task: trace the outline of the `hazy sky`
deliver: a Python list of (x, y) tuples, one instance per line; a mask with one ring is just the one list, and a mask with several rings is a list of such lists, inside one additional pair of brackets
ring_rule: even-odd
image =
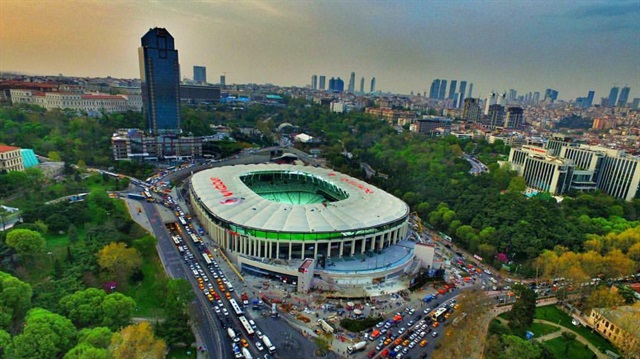
[(614, 83), (631, 86), (631, 98), (640, 96), (640, 1), (535, 0), (421, 1), (303, 1), (299, 0), (279, 1), (142, 1), (0, 0), (0, 71), (18, 71), (33, 74), (59, 74), (81, 76), (139, 77), (137, 53), (141, 37), (152, 27), (164, 27), (173, 35), (179, 54), (183, 78), (193, 76), (192, 65), (206, 65), (209, 82), (217, 82), (220, 74), (227, 72), (227, 83), (267, 83), (302, 86), (308, 85), (312, 74), (340, 77), (347, 82), (351, 71), (356, 71), (356, 89), (363, 75), (368, 89), (371, 77), (376, 76), (378, 90), (403, 93), (428, 91), (433, 78), (465, 80), (474, 83), (474, 97), (483, 96), (491, 90), (543, 91), (549, 87), (559, 90), (562, 99), (586, 96), (589, 89), (596, 90), (596, 98), (605, 97)]

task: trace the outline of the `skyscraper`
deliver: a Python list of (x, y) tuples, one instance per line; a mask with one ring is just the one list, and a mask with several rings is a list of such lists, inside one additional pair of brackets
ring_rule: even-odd
[(505, 107), (507, 102), (506, 97), (506, 93), (503, 92), (503, 93), (497, 96), (497, 98), (496, 103), (504, 107), (504, 105)]
[(362, 94), (364, 93), (365, 79), (364, 77), (361, 77), (359, 93)]
[(312, 75), (311, 84), (312, 89), (315, 90), (317, 89), (317, 85), (318, 79), (317, 75), (313, 74), (315, 75)]
[(430, 89), (429, 97), (432, 99), (438, 99), (439, 95), (440, 85), (440, 79), (434, 79), (432, 83)]
[(504, 128), (518, 128), (524, 125), (523, 109), (519, 107), (508, 107), (507, 111)]
[(222, 90), (225, 87), (226, 83), (226, 77), (223, 73), (223, 75), (220, 75), (220, 86)]
[(458, 103), (458, 108), (463, 107), (463, 105), (465, 98), (465, 94), (467, 82), (465, 81), (461, 81), (459, 90), (460, 96)]
[(629, 97), (630, 89), (628, 86), (624, 86), (621, 90), (617, 105), (619, 107), (624, 107), (627, 105), (628, 99)]
[(197, 83), (205, 83), (207, 82), (206, 77), (206, 67), (204, 66), (193, 66), (193, 81)]
[(513, 103), (516, 101), (517, 97), (517, 90), (513, 89), (511, 89), (510, 88), (509, 93), (507, 100), (508, 103)]
[(355, 93), (355, 72), (352, 72), (350, 76), (350, 78), (348, 86), (348, 92), (351, 93)]
[(371, 81), (370, 92), (373, 93), (375, 92), (376, 83), (376, 79), (374, 76)]
[(496, 104), (497, 102), (497, 94), (493, 91), (491, 91), (485, 102), (485, 105), (484, 114), (487, 115), (489, 114), (489, 110), (490, 106)]
[(467, 97), (468, 98), (474, 97), (473, 96), (473, 83), (470, 83), (469, 90)]
[(587, 108), (592, 106), (595, 93), (595, 91), (591, 90), (590, 90), (587, 97), (586, 104)]
[(544, 101), (550, 100), (549, 101), (552, 103), (556, 101), (558, 96), (558, 91), (556, 90), (550, 89), (546, 89), (545, 94)]
[(618, 97), (619, 89), (617, 86), (615, 86), (611, 88), (609, 96), (609, 102), (608, 100), (609, 107), (613, 107), (617, 104), (616, 103)]
[(152, 28), (141, 39), (141, 45), (139, 53), (143, 107), (143, 113), (147, 120), (149, 132), (154, 135), (169, 134), (180, 134), (180, 98), (179, 94), (180, 72), (178, 57), (178, 53), (174, 45), (174, 39), (165, 28)]
[(450, 84), (448, 99), (453, 100), (451, 99), (455, 99), (456, 90), (457, 84), (457, 80), (452, 80)]
[(319, 80), (319, 88), (320, 90), (324, 90), (325, 89), (325, 85), (326, 77), (324, 75), (320, 75)]
[(446, 94), (447, 80), (441, 80), (440, 83), (440, 87), (438, 97), (438, 99), (443, 100), (445, 99)]

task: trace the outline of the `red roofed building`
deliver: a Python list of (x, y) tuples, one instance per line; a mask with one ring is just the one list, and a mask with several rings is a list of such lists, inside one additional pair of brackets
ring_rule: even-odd
[(0, 145), (0, 173), (6, 173), (12, 171), (24, 171), (24, 167), (21, 154), (21, 149), (17, 147), (2, 145)]

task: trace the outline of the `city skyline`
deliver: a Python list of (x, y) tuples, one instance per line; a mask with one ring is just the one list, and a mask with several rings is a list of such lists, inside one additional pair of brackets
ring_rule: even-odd
[(156, 26), (166, 28), (173, 36), (181, 57), (181, 78), (189, 78), (193, 65), (206, 66), (214, 78), (226, 72), (227, 83), (271, 83), (283, 86), (308, 86), (311, 74), (347, 79), (352, 71), (359, 76), (377, 77), (377, 90), (406, 94), (427, 92), (433, 79), (465, 79), (474, 85), (474, 95), (481, 96), (493, 90), (500, 92), (516, 89), (520, 93), (558, 89), (560, 99), (571, 100), (595, 90), (595, 103), (608, 94), (613, 85), (631, 87), (630, 99), (639, 97), (640, 79), (640, 1), (565, 2), (485, 2), (473, 1), (421, 3), (417, 2), (350, 2), (330, 3), (299, 1), (193, 2), (186, 6), (177, 2), (29, 2), (6, 0), (0, 4), (0, 70), (42, 75), (64, 74), (69, 76), (138, 78), (137, 48), (140, 34)]

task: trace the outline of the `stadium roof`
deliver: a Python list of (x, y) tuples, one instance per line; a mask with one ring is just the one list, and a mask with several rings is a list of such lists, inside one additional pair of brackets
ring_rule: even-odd
[[(399, 220), (408, 215), (409, 207), (401, 200), (384, 191), (362, 181), (329, 169), (306, 166), (267, 164), (255, 164), (220, 167), (202, 171), (192, 175), (192, 185), (195, 193), (210, 211), (223, 220), (246, 227), (270, 231), (311, 233), (345, 231), (374, 227)], [(254, 192), (241, 181), (240, 177), (245, 174), (261, 171), (305, 172), (337, 186), (348, 193), (349, 198), (335, 202), (300, 205), (274, 202), (267, 200)]]

